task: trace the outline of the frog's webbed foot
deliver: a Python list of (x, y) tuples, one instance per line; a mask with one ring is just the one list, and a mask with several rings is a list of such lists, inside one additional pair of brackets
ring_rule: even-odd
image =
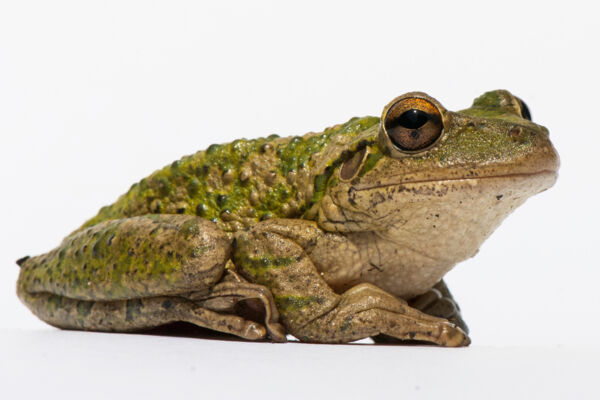
[[(215, 312), (207, 307), (199, 306), (196, 302), (181, 298), (174, 297), (172, 298), (158, 298), (144, 299), (140, 301), (142, 307), (140, 312), (150, 314), (153, 326), (159, 321), (166, 322), (181, 321), (189, 323), (216, 331), (234, 335), (247, 340), (258, 340), (266, 338), (267, 334), (267, 330), (263, 325), (259, 323), (234, 314)], [(165, 313), (162, 312), (165, 307), (171, 308)]]
[[(208, 295), (202, 295), (197, 300), (192, 292), (188, 297), (193, 302), (193, 306), (187, 305), (179, 306), (180, 320), (193, 323), (214, 330), (232, 334), (250, 340), (269, 339), (276, 342), (286, 342), (286, 332), (283, 326), (278, 323), (279, 315), (270, 291), (263, 286), (244, 281), (233, 273), (229, 273), (222, 282), (213, 287)], [(264, 320), (264, 325), (259, 322)]]
[(286, 332), (284, 327), (278, 323), (279, 318), (279, 314), (270, 291), (265, 286), (249, 283), (233, 271), (229, 271), (222, 281), (213, 288), (208, 296), (202, 296), (202, 300), (198, 302), (203, 308), (220, 313), (229, 313), (233, 316), (236, 315), (249, 321), (264, 321), (264, 327), (257, 322), (256, 323), (265, 333), (260, 337), (252, 339), (264, 338), (267, 332), (270, 339), (276, 342), (286, 342)]
[(408, 303), (411, 307), (415, 308), (427, 314), (437, 317), (446, 319), (458, 326), (465, 332), (469, 334), (469, 330), (466, 324), (462, 318), (460, 308), (452, 296), (444, 281), (442, 280), (435, 285), (435, 286), (425, 293), (409, 300)]

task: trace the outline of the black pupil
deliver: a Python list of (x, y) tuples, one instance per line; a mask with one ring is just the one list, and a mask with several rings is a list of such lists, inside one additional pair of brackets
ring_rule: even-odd
[(406, 111), (398, 118), (394, 121), (394, 125), (399, 125), (405, 128), (410, 129), (417, 129), (423, 126), (430, 119), (430, 115), (422, 110), (415, 109), (411, 109)]

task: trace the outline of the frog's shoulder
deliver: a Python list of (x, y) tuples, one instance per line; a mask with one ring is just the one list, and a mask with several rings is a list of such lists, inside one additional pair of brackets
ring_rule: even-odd
[(317, 201), (324, 181), (329, 178), (331, 168), (342, 157), (365, 140), (365, 132), (378, 123), (379, 119), (375, 117), (353, 118), (346, 123), (333, 126), (321, 132), (313, 132), (300, 136), (282, 138), (276, 135), (251, 140), (241, 139), (229, 143), (211, 145), (205, 150), (186, 156), (159, 170), (135, 184), (113, 204), (102, 208), (97, 215), (85, 223), (84, 228), (106, 220), (148, 214), (194, 214), (213, 221), (226, 231), (236, 231), (263, 219), (274, 217), (300, 218), (313, 201)]

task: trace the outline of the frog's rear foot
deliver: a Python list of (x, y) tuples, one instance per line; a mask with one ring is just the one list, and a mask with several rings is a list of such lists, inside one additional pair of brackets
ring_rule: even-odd
[(460, 307), (453, 298), (447, 286), (443, 280), (442, 280), (427, 292), (408, 301), (408, 303), (413, 307), (427, 314), (441, 318), (447, 319), (462, 329), (465, 333), (469, 334), (469, 330), (466, 324), (462, 318)]

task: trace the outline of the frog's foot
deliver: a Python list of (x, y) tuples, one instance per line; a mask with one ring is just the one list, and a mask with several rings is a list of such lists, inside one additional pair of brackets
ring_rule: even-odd
[[(216, 312), (204, 307), (200, 307), (194, 302), (179, 298), (171, 298), (169, 299), (146, 299), (142, 301), (143, 305), (150, 313), (154, 313), (159, 308), (169, 307), (175, 309), (171, 315), (168, 314), (163, 316), (163, 321), (181, 321), (191, 323), (195, 325), (217, 331), (234, 335), (249, 340), (257, 340), (266, 338), (267, 331), (263, 325), (254, 321), (246, 319), (237, 315), (225, 313), (224, 314)], [(162, 318), (153, 315), (152, 320), (154, 324)]]
[(430, 342), (438, 345), (451, 347), (466, 346), (471, 342), (463, 330), (446, 320), (427, 315), (409, 306), (404, 302), (370, 284), (362, 284), (354, 287), (341, 295), (339, 303), (331, 310), (298, 330), (301, 340), (337, 343), (349, 342), (381, 334), (397, 339)]
[(279, 314), (271, 293), (267, 288), (261, 285), (253, 284), (247, 282), (232, 271), (224, 280), (213, 288), (209, 296), (202, 296), (202, 306), (210, 310), (222, 313), (225, 312), (238, 314), (251, 320), (264, 320), (264, 325), (270, 339), (276, 342), (286, 342), (286, 332), (283, 326), (278, 323), (279, 318)]
[(460, 308), (453, 298), (444, 281), (442, 280), (427, 292), (408, 301), (408, 305), (425, 313), (436, 317), (448, 319), (448, 320), (461, 328), (464, 332), (469, 333), (469, 330), (461, 315)]

